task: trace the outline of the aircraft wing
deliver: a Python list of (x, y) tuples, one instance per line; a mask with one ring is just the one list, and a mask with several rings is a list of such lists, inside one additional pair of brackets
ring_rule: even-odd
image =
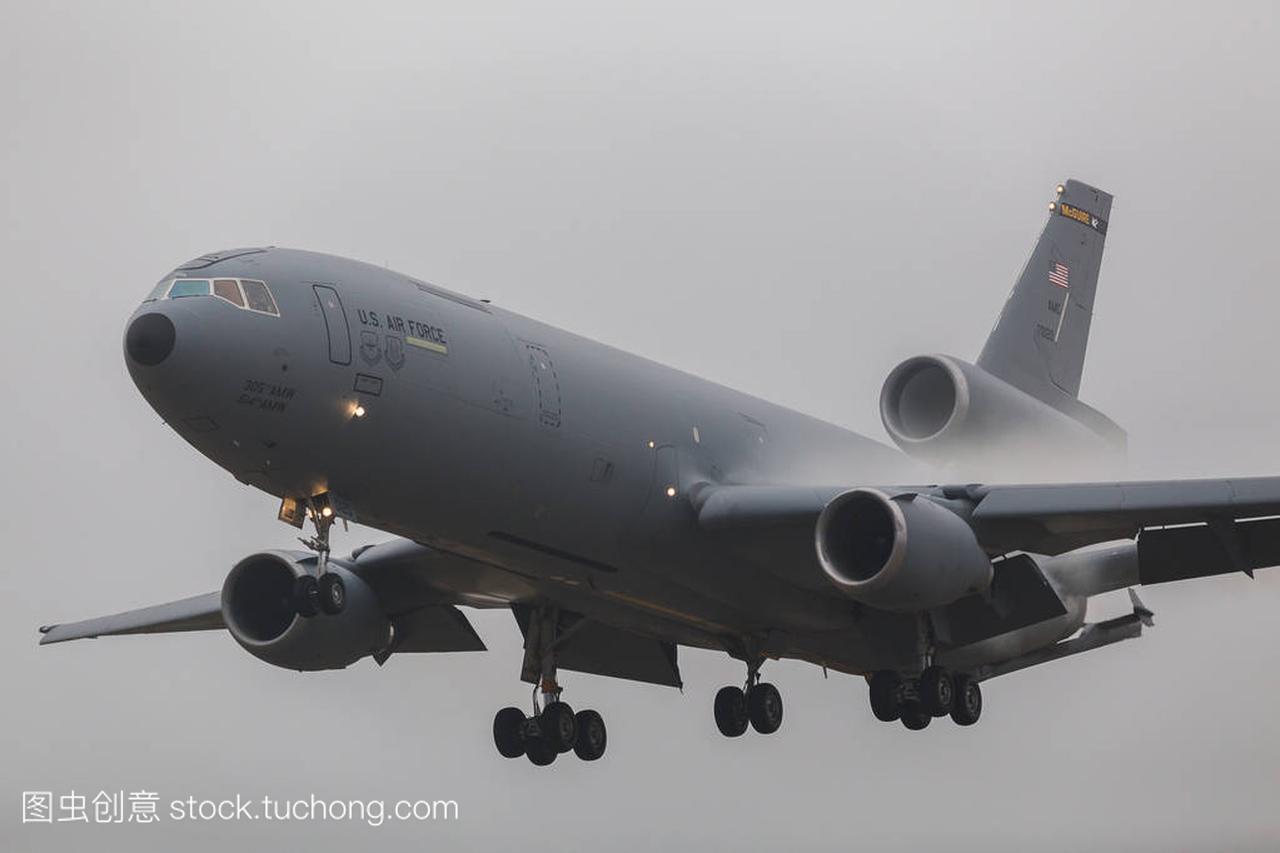
[(1128, 482), (1088, 484), (965, 487), (963, 499), (973, 503), (971, 522), (984, 546), (998, 551), (1021, 550), (1054, 555), (1100, 541), (1135, 537), (1141, 530), (1174, 525), (1228, 525), (1236, 521), (1280, 515), (1280, 477)]
[[(350, 557), (334, 559), (369, 583), (388, 614), (396, 624), (398, 637), (397, 651), (447, 651), (483, 649), (484, 645), (464, 615), (453, 604), (464, 604), (475, 607), (508, 607), (510, 601), (528, 593), (523, 587), (513, 585), (513, 576), (406, 540), (398, 539), (357, 549)], [(221, 590), (184, 599), (81, 621), (42, 626), (40, 645), (111, 635), (180, 632), (225, 628), (221, 608)]]
[[(991, 554), (1019, 551), (1056, 555), (1090, 544), (1133, 537), (1146, 530), (1176, 525), (1198, 526), (1204, 536), (1222, 539), (1228, 554), (1234, 549), (1231, 541), (1241, 528), (1276, 527), (1267, 516), (1280, 516), (1280, 477), (1026, 485), (896, 486), (878, 487), (887, 494), (919, 493), (945, 505), (970, 522), (982, 546)], [(706, 485), (692, 494), (700, 526), (708, 531), (747, 531), (771, 528), (809, 527), (828, 502), (847, 487), (815, 487), (738, 485), (720, 486)]]
[(224, 627), (221, 611), (221, 591), (215, 591), (184, 599), (76, 622), (40, 627), (42, 645), (76, 639), (125, 634), (160, 633), (218, 629)]

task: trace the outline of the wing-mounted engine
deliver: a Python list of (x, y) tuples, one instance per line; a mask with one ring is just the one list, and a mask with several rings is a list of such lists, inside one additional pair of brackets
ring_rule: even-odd
[(267, 663), (294, 670), (341, 669), (366, 656), (391, 648), (392, 626), (367, 583), (336, 561), (328, 562), (328, 571), (338, 573), (345, 585), (346, 601), (341, 613), (304, 617), (297, 613), (292, 594), (295, 579), (313, 570), (315, 555), (281, 551), (265, 551), (248, 556), (235, 564), (224, 582), (221, 597), (222, 618), (229, 632), (244, 649)]
[(1070, 395), (1043, 390), (1037, 397), (974, 365), (947, 355), (928, 355), (909, 358), (894, 369), (884, 383), (880, 398), (881, 419), (892, 440), (908, 454), (934, 464), (978, 461), (998, 469), (1016, 467), (1022, 462), (1036, 463), (1033, 470), (1044, 470), (1044, 462), (1069, 464), (1113, 458), (1125, 448), (1125, 433), (1108, 418)]
[(818, 561), (830, 580), (846, 595), (870, 607), (895, 611), (917, 611), (944, 606), (965, 596), (986, 590), (992, 582), (992, 565), (969, 524), (957, 514), (926, 497), (911, 492), (892, 497), (879, 490), (859, 488), (839, 494), (828, 503), (818, 517), (815, 532)]

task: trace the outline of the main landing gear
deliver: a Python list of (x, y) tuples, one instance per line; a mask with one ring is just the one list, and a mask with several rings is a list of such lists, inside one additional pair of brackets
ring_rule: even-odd
[(889, 722), (898, 720), (909, 730), (922, 730), (936, 717), (950, 716), (957, 725), (968, 726), (977, 722), (982, 712), (982, 694), (978, 681), (969, 675), (950, 672), (935, 665), (926, 668), (915, 678), (901, 676), (897, 672), (885, 670), (874, 673), (868, 680), (871, 710), (878, 720)]
[(596, 710), (586, 710), (574, 713), (567, 703), (556, 699), (544, 705), (539, 713), (535, 702), (534, 714), (528, 717), (520, 708), (506, 707), (496, 713), (493, 723), (493, 738), (498, 751), (505, 758), (525, 756), (536, 766), (550, 765), (558, 755), (572, 751), (583, 761), (595, 761), (603, 756), (607, 743), (607, 732), (602, 716)]
[(526, 716), (520, 708), (506, 707), (496, 713), (493, 723), (493, 736), (498, 752), (506, 758), (526, 757), (536, 766), (548, 766), (560, 755), (571, 751), (584, 761), (595, 761), (603, 756), (607, 743), (607, 731), (602, 716), (595, 710), (575, 711), (561, 699), (562, 689), (556, 680), (556, 648), (573, 629), (563, 632), (559, 628), (559, 615), (554, 608), (538, 608), (531, 617), (526, 636), (522, 679), (535, 683), (532, 716)]
[(328, 559), (330, 551), (329, 535), (335, 519), (333, 511), (327, 501), (312, 499), (307, 502), (307, 515), (315, 526), (316, 534), (311, 538), (301, 540), (307, 547), (317, 553), (316, 574), (305, 574), (295, 579), (291, 593), (291, 598), (295, 611), (302, 617), (310, 618), (322, 612), (329, 615), (341, 614), (345, 607), (345, 586), (341, 576), (328, 570)]
[(760, 682), (759, 669), (762, 661), (758, 659), (748, 665), (748, 676), (744, 688), (730, 685), (722, 688), (717, 692), (714, 703), (714, 716), (717, 728), (725, 737), (738, 737), (745, 733), (749, 725), (762, 735), (776, 732), (782, 724), (783, 705), (780, 693), (772, 684)]

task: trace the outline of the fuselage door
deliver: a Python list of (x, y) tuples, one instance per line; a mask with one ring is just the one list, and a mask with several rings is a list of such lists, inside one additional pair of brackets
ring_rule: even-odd
[(547, 350), (537, 344), (525, 343), (533, 378), (539, 422), (544, 426), (558, 429), (561, 424), (561, 392), (558, 373)]
[(337, 291), (329, 285), (312, 285), (320, 305), (327, 332), (330, 361), (336, 364), (347, 365), (351, 364), (351, 339), (346, 314)]

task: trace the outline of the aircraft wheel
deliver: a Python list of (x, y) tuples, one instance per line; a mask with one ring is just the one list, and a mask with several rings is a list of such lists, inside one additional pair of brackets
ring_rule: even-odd
[(902, 705), (900, 716), (902, 724), (908, 729), (912, 731), (922, 730), (928, 726), (933, 716), (916, 702), (910, 702)]
[(574, 713), (568, 704), (558, 701), (547, 704), (540, 716), (542, 739), (557, 753), (564, 753), (573, 749), (576, 736), (576, 721)]
[(532, 739), (526, 742), (526, 756), (531, 763), (540, 767), (549, 765), (554, 762), (558, 754), (555, 748), (542, 739)]
[(780, 728), (783, 717), (783, 705), (780, 693), (774, 685), (767, 683), (759, 683), (750, 688), (746, 695), (749, 716), (752, 727), (761, 734), (772, 734)]
[(583, 710), (576, 715), (576, 736), (573, 748), (576, 755), (583, 761), (593, 761), (599, 759), (604, 754), (607, 742), (607, 732), (603, 719), (599, 713), (594, 710)]
[(493, 735), (495, 744), (499, 753), (505, 758), (516, 758), (525, 754), (526, 749), (524, 735), (526, 720), (525, 714), (519, 708), (507, 707), (498, 711), (493, 722)]
[(870, 705), (874, 716), (879, 720), (885, 722), (891, 722), (899, 719), (900, 711), (898, 698), (900, 690), (901, 680), (897, 673), (885, 670), (874, 673), (869, 682)]
[(320, 608), (327, 614), (334, 615), (341, 613), (345, 606), (345, 585), (340, 575), (333, 572), (326, 572), (318, 579), (318, 595)]
[(716, 695), (714, 703), (714, 714), (717, 727), (725, 737), (738, 737), (745, 733), (749, 723), (749, 718), (746, 698), (742, 690), (735, 686), (727, 686), (720, 689)]
[(294, 580), (291, 595), (293, 606), (298, 615), (309, 618), (314, 616), (320, 611), (320, 594), (318, 581), (313, 575), (305, 574)]
[(960, 675), (955, 677), (955, 701), (950, 713), (954, 722), (963, 726), (971, 725), (977, 722), (981, 715), (983, 701), (979, 682), (968, 676)]
[(955, 696), (953, 680), (948, 672), (940, 666), (930, 666), (924, 670), (919, 680), (918, 691), (922, 708), (935, 717), (943, 717), (951, 712)]

